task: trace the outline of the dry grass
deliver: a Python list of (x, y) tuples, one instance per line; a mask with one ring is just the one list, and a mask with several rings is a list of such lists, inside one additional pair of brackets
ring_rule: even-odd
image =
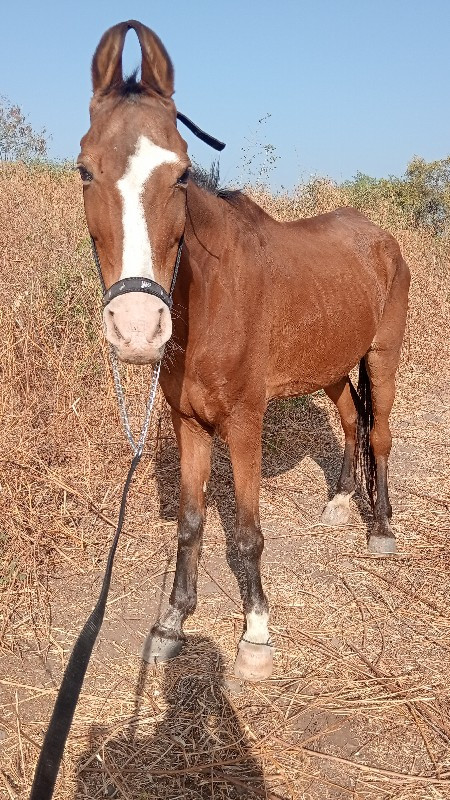
[[(276, 644), (275, 675), (263, 684), (239, 686), (232, 678), (232, 663), (243, 623), (236, 583), (225, 562), (225, 541), (232, 534), (233, 500), (229, 455), (219, 443), (216, 448), (199, 584), (199, 608), (188, 624), (189, 641), (182, 655), (164, 669), (146, 671), (138, 657), (149, 628), (169, 593), (175, 555), (178, 466), (175, 446), (162, 398), (149, 442), (149, 452), (135, 480), (104, 627), (85, 684), (55, 793), (59, 800), (112, 797), (128, 800), (260, 797), (431, 800), (450, 797), (450, 722), (448, 672), (450, 645), (449, 401), (448, 340), (449, 322), (449, 242), (421, 230), (403, 229), (388, 207), (366, 209), (371, 217), (394, 230), (412, 270), (411, 309), (392, 422), (395, 441), (391, 462), (391, 483), (399, 556), (382, 561), (368, 557), (365, 548), (367, 509), (359, 498), (351, 526), (336, 530), (321, 528), (316, 522), (336, 479), (341, 455), (341, 435), (336, 415), (322, 394), (272, 406), (266, 419), (261, 510), (266, 540), (264, 579), (272, 607), (272, 631)], [(0, 268), (1, 314), (0, 544), (3, 552), (0, 585), (0, 796), (17, 800), (27, 796), (42, 736), (68, 654), (96, 593), (130, 455), (120, 429), (100, 326), (99, 290), (91, 262), (77, 178), (67, 173), (1, 168)], [(259, 192), (257, 200), (281, 219), (315, 213), (347, 202), (344, 192), (323, 180), (287, 198)], [(128, 369), (125, 377), (136, 415), (148, 384), (148, 372)]]

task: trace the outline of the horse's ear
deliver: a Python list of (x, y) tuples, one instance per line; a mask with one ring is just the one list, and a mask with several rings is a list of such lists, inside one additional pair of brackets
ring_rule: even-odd
[(172, 62), (163, 44), (157, 35), (150, 29), (141, 23), (131, 19), (127, 24), (129, 28), (133, 28), (137, 35), (141, 48), (142, 55), (141, 74), (141, 83), (144, 87), (156, 92), (166, 98), (170, 98), (174, 91), (174, 71)]
[(92, 81), (94, 94), (107, 92), (112, 89), (121, 85), (123, 81), (122, 66), (122, 55), (126, 33), (130, 26), (125, 22), (116, 25), (108, 29), (103, 35), (98, 45), (93, 58), (92, 65)]

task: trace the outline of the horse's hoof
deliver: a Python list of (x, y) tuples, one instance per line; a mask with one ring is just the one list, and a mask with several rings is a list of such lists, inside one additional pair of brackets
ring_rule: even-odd
[(157, 625), (151, 629), (151, 630), (145, 642), (142, 653), (142, 659), (147, 662), (153, 664), (166, 662), (176, 657), (180, 652), (184, 643), (184, 637), (176, 634)]
[(323, 511), (321, 517), (321, 523), (330, 526), (346, 525), (350, 521), (351, 513), (349, 505), (350, 495), (337, 495), (327, 503)]
[(234, 673), (236, 677), (242, 680), (255, 681), (261, 681), (271, 676), (273, 668), (273, 648), (269, 645), (252, 643), (242, 640), (239, 644), (237, 656), (234, 667)]
[(382, 555), (392, 555), (396, 553), (396, 540), (390, 527), (389, 522), (385, 521), (376, 521), (374, 528), (371, 533), (368, 540), (368, 551), (373, 554)]

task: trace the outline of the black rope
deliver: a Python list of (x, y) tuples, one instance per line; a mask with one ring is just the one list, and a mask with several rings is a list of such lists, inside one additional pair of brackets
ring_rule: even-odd
[[(176, 260), (174, 267), (171, 284), (169, 292), (169, 297), (172, 298), (173, 293), (175, 286), (179, 269), (180, 262), (184, 243), (184, 231), (179, 242)], [(186, 212), (187, 210), (187, 202), (186, 204)]]
[(220, 152), (226, 147), (225, 143), (206, 133), (181, 112), (177, 111), (177, 117), (182, 123), (188, 127), (195, 136), (207, 144), (212, 148)]
[(35, 773), (29, 800), (51, 800), (66, 741), (69, 733), (77, 703), (94, 645), (102, 624), (109, 590), (114, 558), (125, 516), (126, 502), (132, 478), (142, 456), (142, 450), (138, 450), (132, 461), (123, 490), (117, 529), (109, 553), (104, 577), (99, 597), (74, 646), (66, 668), (40, 754)]
[[(94, 645), (102, 625), (110, 586), (114, 558), (125, 516), (127, 498), (132, 478), (142, 456), (142, 445), (137, 451), (130, 466), (123, 490), (117, 528), (109, 553), (100, 595), (74, 646), (64, 674), (41, 750), (35, 772), (29, 800), (51, 800), (65, 746)], [(217, 149), (223, 149), (224, 145), (200, 130), (183, 115), (178, 115), (181, 120), (191, 127), (195, 134)], [(179, 268), (184, 242), (184, 233), (179, 243), (169, 294), (171, 299), (174, 290)], [(90, 236), (93, 257), (103, 292), (106, 290), (98, 254), (94, 239)]]

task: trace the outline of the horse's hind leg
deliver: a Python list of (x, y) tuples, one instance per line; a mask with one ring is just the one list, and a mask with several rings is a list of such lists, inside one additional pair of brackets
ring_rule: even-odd
[(387, 351), (372, 350), (368, 353), (365, 360), (371, 388), (373, 416), (374, 420), (370, 436), (370, 442), (374, 457), (375, 469), (372, 479), (375, 483), (373, 512), (375, 522), (368, 540), (368, 548), (370, 552), (382, 554), (391, 554), (396, 552), (396, 541), (390, 525), (392, 510), (389, 498), (387, 477), (388, 473), (388, 460), (391, 448), (392, 438), (389, 423), (389, 417), (395, 397), (395, 374), (398, 361), (397, 354)]
[(398, 366), (406, 319), (408, 290), (409, 286), (409, 271), (405, 263), (401, 260), (388, 297), (380, 325), (370, 349), (365, 358), (368, 376), (370, 382), (373, 422), (370, 438), (370, 442), (375, 462), (375, 501), (373, 506), (375, 523), (368, 540), (368, 548), (370, 552), (381, 554), (390, 554), (395, 552), (396, 548), (395, 538), (390, 525), (392, 510), (389, 499), (387, 478), (388, 474), (388, 460), (391, 448), (392, 438), (389, 423), (389, 417), (395, 397), (395, 377)]
[(197, 599), (197, 585), (198, 563), (201, 547), (205, 515), (205, 492), (210, 473), (212, 436), (195, 421), (185, 419), (173, 411), (172, 418), (180, 455), (181, 473), (181, 486), (178, 525), (178, 542), (176, 570), (168, 608), (158, 623), (154, 625), (144, 651), (143, 658), (148, 661), (165, 661), (177, 655), (183, 645), (184, 637), (182, 628), (184, 619), (195, 610)]
[(356, 431), (357, 413), (350, 389), (349, 379), (347, 375), (337, 383), (325, 388), (325, 392), (337, 407), (345, 437), (345, 448), (340, 476), (337, 484), (335, 496), (328, 502), (322, 513), (321, 522), (328, 525), (342, 525), (348, 523), (350, 518), (350, 499), (354, 492), (355, 487), (354, 464), (354, 458), (356, 439)]
[(234, 476), (236, 503), (236, 522), (235, 539), (245, 574), (245, 587), (242, 592), (246, 625), (246, 629), (239, 646), (235, 667), (235, 673), (238, 677), (250, 680), (261, 680), (271, 675), (273, 656), (268, 629), (269, 607), (262, 587), (260, 565), (264, 542), (259, 517), (259, 496), (261, 469), (261, 459), (262, 411), (261, 416), (257, 414), (233, 420), (226, 432), (226, 438), (229, 446)]

